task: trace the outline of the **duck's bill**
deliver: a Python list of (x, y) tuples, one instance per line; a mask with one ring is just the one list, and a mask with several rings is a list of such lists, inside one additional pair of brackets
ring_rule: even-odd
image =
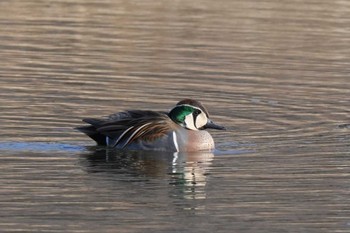
[(203, 127), (206, 129), (210, 128), (210, 129), (225, 130), (226, 130), (226, 128), (222, 126), (218, 125), (213, 122), (209, 120), (205, 126)]

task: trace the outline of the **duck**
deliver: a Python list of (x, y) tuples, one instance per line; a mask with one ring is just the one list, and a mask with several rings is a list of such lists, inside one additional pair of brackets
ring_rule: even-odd
[(80, 126), (75, 129), (85, 134), (95, 141), (98, 146), (105, 146), (112, 148), (127, 150), (145, 150), (179, 152), (204, 151), (212, 151), (216, 148), (214, 141), (207, 129), (225, 130), (225, 127), (215, 124), (209, 117), (209, 113), (202, 103), (193, 99), (183, 99), (176, 104), (169, 112), (146, 110), (129, 110), (116, 113), (100, 119), (96, 118), (88, 118), (81, 120), (89, 125)]

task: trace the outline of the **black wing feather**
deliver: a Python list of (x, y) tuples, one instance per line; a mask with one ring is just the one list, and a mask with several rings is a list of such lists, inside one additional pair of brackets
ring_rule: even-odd
[(130, 143), (134, 138), (130, 138), (138, 129), (149, 122), (162, 123), (153, 125), (140, 134), (137, 135), (143, 135), (148, 138), (152, 140), (152, 134), (155, 130), (155, 128), (159, 128), (161, 133), (165, 133), (164, 122), (170, 119), (165, 112), (146, 111), (140, 110), (130, 110), (128, 111), (122, 112), (111, 115), (106, 119), (102, 119), (90, 118), (83, 119), (83, 122), (90, 124), (89, 126), (76, 127), (76, 129), (84, 133), (91, 138), (96, 141), (98, 145), (106, 145), (106, 136), (111, 138), (118, 139), (125, 131), (129, 129), (129, 131), (123, 135), (120, 139), (117, 144), (125, 145), (126, 142)]

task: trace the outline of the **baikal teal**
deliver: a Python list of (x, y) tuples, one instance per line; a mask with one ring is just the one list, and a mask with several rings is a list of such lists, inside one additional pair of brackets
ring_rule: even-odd
[(173, 152), (198, 151), (212, 151), (215, 147), (214, 140), (206, 129), (210, 128), (213, 129), (224, 130), (225, 128), (214, 123), (210, 120), (208, 112), (204, 106), (198, 101), (191, 99), (185, 99), (177, 103), (175, 107), (171, 109), (170, 113), (144, 110), (132, 110), (116, 113), (104, 119), (87, 118), (82, 120), (89, 125), (76, 128), (97, 142), (98, 145), (106, 146), (119, 149), (142, 150), (171, 151)]

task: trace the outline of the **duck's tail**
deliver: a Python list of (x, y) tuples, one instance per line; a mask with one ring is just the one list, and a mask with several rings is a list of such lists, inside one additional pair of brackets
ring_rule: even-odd
[(96, 141), (97, 145), (106, 146), (106, 136), (97, 131), (95, 124), (91, 124), (91, 123), (90, 119), (85, 119), (82, 121), (89, 123), (92, 125), (76, 127), (75, 129), (81, 132), (82, 132), (88, 136), (95, 141)]

